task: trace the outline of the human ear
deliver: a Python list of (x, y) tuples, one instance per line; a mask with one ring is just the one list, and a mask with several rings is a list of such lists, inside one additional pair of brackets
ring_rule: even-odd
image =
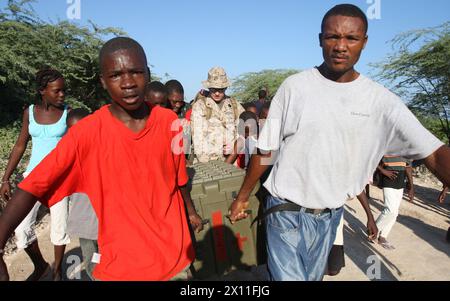
[(107, 89), (106, 84), (104, 79), (102, 74), (101, 76), (100, 74), (100, 79), (102, 86), (106, 91)]

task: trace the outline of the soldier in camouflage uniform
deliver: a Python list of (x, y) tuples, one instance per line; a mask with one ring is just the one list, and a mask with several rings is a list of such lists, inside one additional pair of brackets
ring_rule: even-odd
[(215, 67), (210, 70), (208, 74), (208, 80), (203, 82), (204, 87), (210, 91), (205, 95), (199, 95), (192, 106), (192, 112), (191, 123), (195, 160), (197, 162), (206, 162), (214, 160), (225, 160), (226, 156), (231, 153), (237, 136), (237, 126), (240, 114), (245, 110), (236, 100), (226, 96), (225, 91), (231, 85), (224, 69), (220, 67)]

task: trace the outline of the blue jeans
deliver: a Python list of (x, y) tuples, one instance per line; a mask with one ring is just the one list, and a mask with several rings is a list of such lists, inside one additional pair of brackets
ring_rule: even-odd
[[(305, 207), (298, 211), (281, 211), (270, 214), (266, 219), (268, 261), (268, 265), (271, 281), (321, 281), (324, 275), (327, 264), (327, 260), (336, 235), (336, 231), (343, 213), (343, 206), (330, 212), (316, 215), (305, 213)], [(266, 210), (272, 207), (285, 203), (286, 202), (282, 200), (269, 195), (266, 202)]]

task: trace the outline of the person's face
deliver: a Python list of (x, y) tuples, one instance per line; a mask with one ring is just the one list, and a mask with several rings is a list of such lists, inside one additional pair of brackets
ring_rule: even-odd
[(320, 35), (320, 46), (322, 47), (324, 60), (326, 65), (331, 72), (338, 74), (343, 74), (350, 70), (353, 70), (354, 65), (358, 62), (362, 51), (366, 44), (368, 39), (365, 30), (364, 22), (360, 18), (344, 16), (330, 16), (325, 22), (323, 31)]
[(169, 94), (167, 98), (168, 98), (168, 101), (173, 111), (177, 113), (180, 111), (185, 104), (184, 99), (184, 95), (176, 92), (172, 92), (174, 93)]
[(215, 102), (220, 102), (225, 98), (225, 94), (226, 88), (221, 89), (217, 88), (209, 88), (210, 96)]
[(160, 106), (165, 106), (165, 105), (167, 101), (166, 95), (164, 93), (151, 91), (147, 93), (146, 100), (148, 101), (152, 104)]
[(104, 58), (101, 68), (102, 71), (101, 80), (103, 86), (108, 92), (114, 104), (118, 105), (128, 111), (133, 111), (139, 109), (143, 103), (145, 98), (145, 89), (149, 76), (145, 56), (138, 51), (131, 49), (115, 51)]
[(267, 119), (269, 111), (269, 110), (265, 108), (263, 109), (262, 110), (259, 117), (261, 119)]
[(45, 89), (41, 90), (40, 93), (43, 101), (48, 104), (56, 107), (60, 107), (64, 105), (65, 95), (65, 84), (64, 80), (60, 78), (52, 82), (49, 82), (45, 88)]

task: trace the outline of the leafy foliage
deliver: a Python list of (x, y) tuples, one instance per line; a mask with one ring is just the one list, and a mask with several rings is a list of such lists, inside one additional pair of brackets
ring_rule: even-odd
[(275, 94), (282, 83), (286, 78), (300, 71), (296, 70), (276, 69), (278, 70), (265, 70), (258, 72), (254, 72), (246, 73), (240, 76), (234, 80), (232, 88), (232, 96), (244, 103), (253, 101), (258, 98), (258, 92), (263, 89), (265, 89), (269, 92), (268, 94), (268, 98), (272, 98)]
[(427, 29), (410, 31), (397, 36), (391, 41), (393, 46), (397, 51), (386, 58), (384, 62), (372, 65), (377, 68), (378, 72), (377, 76), (386, 82), (407, 101), (408, 105), (424, 124), (430, 130), (439, 137), (445, 137), (448, 143), (450, 136), (450, 125), (449, 121), (450, 113), (449, 101), (450, 87), (450, 21), (436, 27)]
[(0, 100), (0, 127), (10, 124), (15, 120), (19, 119), (24, 107), (36, 101), (34, 83), (34, 78), (37, 71), (44, 66), (50, 66), (62, 72), (65, 77), (68, 89), (67, 93), (71, 98), (93, 110), (104, 104), (107, 97), (99, 82), (98, 52), (104, 42), (105, 37), (125, 34), (117, 28), (101, 28), (91, 22), (91, 28), (81, 27), (66, 21), (61, 21), (55, 24), (43, 22), (35, 15), (31, 6), (32, 0), (9, 0), (6, 8), (0, 11)]

